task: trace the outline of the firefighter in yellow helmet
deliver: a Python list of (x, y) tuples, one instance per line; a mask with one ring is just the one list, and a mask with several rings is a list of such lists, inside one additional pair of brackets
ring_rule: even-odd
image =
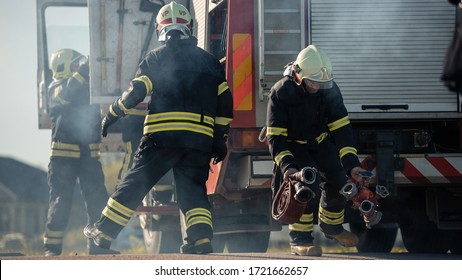
[[(52, 137), (50, 159), (48, 174), (48, 180), (50, 191), (48, 215), (44, 235), (44, 244), (45, 256), (61, 255), (63, 247), (63, 239), (68, 222), (73, 199), (74, 188), (78, 180), (86, 206), (88, 222), (95, 222), (109, 197), (104, 184), (104, 177), (101, 164), (99, 160), (101, 136), (100, 122), (102, 118), (98, 105), (90, 105), (89, 82), (89, 69), (86, 57), (71, 49), (61, 49), (52, 54), (50, 65), (53, 76), (53, 80), (48, 89), (49, 108), (52, 124)], [(111, 250), (103, 250), (88, 241), (88, 254), (118, 253)]]
[[(327, 180), (326, 184), (320, 184), (320, 177), (312, 187), (318, 199), (321, 192), (318, 214), (319, 227), (326, 237), (335, 239), (342, 245), (348, 247), (357, 245), (358, 237), (343, 228), (344, 214), (346, 199), (338, 192), (347, 182), (347, 175), (352, 177), (356, 180), (364, 180), (357, 172), (364, 171), (360, 166), (355, 147), (350, 123), (340, 90), (333, 78), (333, 72), (330, 60), (324, 51), (314, 45), (310, 45), (299, 53), (295, 61), (289, 64), (284, 73), (284, 77), (273, 86), (270, 93), (267, 111), (267, 134), (270, 152), (276, 165), (273, 181), (273, 194), (277, 192), (282, 181), (305, 167), (311, 167), (324, 174)], [(316, 199), (311, 199), (299, 221), (289, 225), (290, 244), (292, 254), (318, 256), (322, 254), (322, 248), (314, 244), (312, 236), (315, 210), (317, 203)]]
[(132, 166), (109, 199), (99, 221), (84, 228), (84, 234), (93, 240), (95, 244), (103, 248), (109, 248), (112, 241), (128, 222), (137, 207), (151, 188), (169, 170), (173, 168), (178, 206), (185, 217), (186, 229), (185, 243), (181, 247), (181, 253), (194, 254), (205, 254), (213, 251), (211, 243), (213, 232), (211, 206), (208, 200), (205, 183), (208, 177), (210, 161), (219, 162), (224, 159), (227, 153), (227, 135), (233, 115), (233, 107), (232, 96), (227, 84), (224, 71), (219, 61), (212, 55), (197, 46), (197, 39), (191, 35), (190, 25), (191, 19), (189, 12), (184, 6), (171, 2), (161, 8), (157, 16), (158, 39), (165, 44), (147, 53), (127, 91), (110, 106), (109, 111), (102, 123), (102, 135), (106, 135), (108, 127), (126, 115), (127, 111), (143, 101), (150, 94), (149, 112), (145, 119), (143, 136)]

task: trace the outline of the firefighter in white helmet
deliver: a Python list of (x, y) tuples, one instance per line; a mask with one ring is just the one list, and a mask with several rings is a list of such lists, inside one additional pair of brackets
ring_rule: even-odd
[[(102, 167), (99, 159), (100, 151), (101, 133), (100, 123), (102, 119), (98, 105), (90, 105), (89, 82), (89, 68), (86, 57), (72, 49), (60, 49), (52, 54), (50, 64), (53, 76), (53, 80), (48, 89), (49, 108), (52, 125), (52, 137), (50, 159), (48, 170), (48, 180), (50, 191), (48, 215), (44, 235), (44, 245), (45, 255), (50, 256), (62, 254), (64, 235), (68, 222), (73, 199), (74, 188), (78, 180), (87, 211), (88, 222), (95, 222), (109, 197), (104, 184), (104, 177)], [(103, 250), (95, 246), (92, 242), (88, 242), (88, 254), (95, 254), (107, 253), (112, 254), (118, 252), (110, 250)]]
[(185, 217), (186, 229), (186, 243), (181, 246), (181, 253), (196, 254), (205, 254), (213, 251), (211, 243), (213, 232), (211, 206), (208, 199), (205, 183), (208, 177), (210, 159), (216, 162), (222, 161), (227, 153), (227, 135), (233, 115), (233, 105), (232, 96), (227, 84), (224, 71), (219, 61), (212, 55), (197, 46), (197, 39), (191, 35), (191, 17), (188, 10), (174, 1), (160, 8), (157, 18), (158, 39), (165, 44), (149, 52), (142, 62), (128, 90), (110, 106), (109, 112), (102, 123), (104, 137), (109, 126), (125, 115), (127, 111), (143, 101), (147, 95), (151, 96), (149, 103), (149, 112), (145, 119), (144, 132), (132, 166), (109, 199), (99, 221), (84, 228), (84, 234), (101, 247), (109, 249), (111, 242), (128, 222), (137, 207), (151, 188), (168, 170), (173, 169), (178, 205)]
[[(320, 229), (326, 237), (335, 239), (342, 245), (348, 247), (357, 245), (358, 237), (343, 228), (344, 214), (346, 199), (338, 192), (347, 182), (347, 175), (356, 180), (364, 180), (358, 174), (362, 169), (355, 149), (352, 131), (347, 111), (344, 105), (340, 90), (333, 79), (333, 72), (330, 60), (324, 51), (314, 45), (310, 45), (299, 53), (295, 61), (289, 64), (284, 73), (284, 77), (272, 87), (267, 108), (267, 134), (270, 152), (276, 165), (273, 181), (273, 193), (276, 193), (282, 181), (305, 167), (311, 167), (324, 174), (328, 181), (323, 186), (317, 177), (314, 192), (321, 193), (318, 211), (318, 218)], [(311, 199), (299, 221), (289, 225), (290, 244), (292, 254), (318, 256), (322, 254), (322, 248), (314, 244), (312, 234), (315, 217), (313, 216), (317, 203), (316, 199)]]

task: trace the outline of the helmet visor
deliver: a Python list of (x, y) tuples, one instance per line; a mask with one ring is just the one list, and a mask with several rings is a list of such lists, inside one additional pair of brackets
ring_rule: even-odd
[(174, 25), (169, 25), (162, 28), (159, 32), (159, 36), (158, 40), (162, 42), (166, 40), (169, 32), (174, 31), (172, 30), (180, 31), (182, 34), (181, 38), (184, 39), (190, 37), (191, 35), (190, 29), (187, 26), (183, 25), (176, 24)]
[(328, 81), (324, 82), (309, 80), (311, 79), (306, 78), (307, 82), (312, 86), (319, 89), (329, 89), (333, 87), (333, 80)]

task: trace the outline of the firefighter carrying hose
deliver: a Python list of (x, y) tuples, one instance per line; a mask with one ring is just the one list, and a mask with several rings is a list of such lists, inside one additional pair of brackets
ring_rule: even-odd
[[(52, 54), (50, 65), (53, 75), (53, 80), (48, 89), (50, 115), (52, 123), (52, 138), (50, 160), (48, 168), (49, 198), (49, 206), (44, 239), (44, 245), (45, 255), (50, 256), (61, 255), (63, 247), (63, 239), (68, 222), (73, 199), (74, 188), (78, 180), (85, 203), (89, 224), (97, 221), (108, 197), (104, 182), (104, 176), (101, 164), (99, 160), (100, 153), (101, 131), (100, 123), (101, 117), (99, 106), (90, 104), (89, 81), (89, 69), (86, 58), (76, 51), (69, 49), (61, 49)], [(88, 254), (118, 253), (111, 250), (101, 250), (88, 239)]]
[[(320, 186), (321, 195), (318, 212), (319, 227), (327, 238), (334, 239), (343, 246), (348, 247), (355, 246), (358, 241), (357, 237), (343, 228), (346, 198), (338, 192), (347, 182), (346, 174), (356, 181), (364, 180), (358, 173), (362, 171), (355, 147), (350, 123), (339, 87), (333, 80), (332, 66), (330, 60), (324, 51), (314, 45), (310, 45), (299, 53), (295, 61), (289, 64), (284, 73), (284, 77), (272, 87), (267, 108), (267, 135), (269, 142), (270, 152), (276, 165), (273, 181), (273, 193), (277, 192), (281, 182), (307, 166), (315, 168), (326, 176), (326, 183)], [(289, 225), (291, 254), (320, 256), (323, 248), (314, 245), (312, 236), (316, 203), (315, 199), (311, 199), (299, 221)]]
[(107, 132), (107, 128), (126, 114), (127, 111), (143, 101), (146, 95), (150, 95), (149, 112), (145, 119), (143, 136), (132, 166), (109, 199), (99, 221), (86, 227), (83, 234), (92, 239), (96, 245), (103, 248), (109, 248), (112, 241), (128, 222), (143, 198), (151, 188), (168, 170), (173, 169), (178, 205), (185, 218), (186, 226), (185, 244), (181, 245), (181, 253), (192, 254), (205, 254), (213, 251), (211, 241), (213, 234), (212, 214), (206, 191), (205, 183), (208, 177), (210, 158), (217, 162), (223, 161), (227, 153), (227, 135), (233, 115), (232, 96), (227, 84), (223, 68), (217, 59), (197, 46), (197, 39), (191, 35), (191, 16), (185, 7), (172, 1), (161, 8), (156, 18), (158, 39), (165, 44), (151, 51), (142, 62), (128, 90), (111, 105), (108, 113), (102, 123), (104, 137)]

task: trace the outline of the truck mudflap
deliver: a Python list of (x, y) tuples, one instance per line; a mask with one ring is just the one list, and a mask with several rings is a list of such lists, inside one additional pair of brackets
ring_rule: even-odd
[[(394, 183), (397, 185), (423, 185), (428, 186), (436, 184), (458, 184), (462, 183), (462, 154), (444, 154), (429, 154), (427, 155), (403, 155), (395, 156), (394, 161)], [(360, 155), (361, 164), (367, 169), (376, 172), (376, 160), (375, 156), (367, 155)]]

